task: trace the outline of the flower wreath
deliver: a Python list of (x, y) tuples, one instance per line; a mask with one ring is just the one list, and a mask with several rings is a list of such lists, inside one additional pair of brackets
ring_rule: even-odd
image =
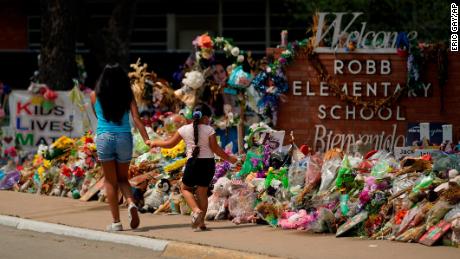
[(288, 91), (288, 83), (283, 71), (287, 65), (291, 62), (296, 55), (297, 50), (307, 45), (307, 39), (302, 41), (296, 41), (292, 43), (289, 43), (276, 59), (267, 65), (266, 69), (257, 74), (251, 82), (251, 85), (261, 96), (260, 100), (256, 103), (259, 109), (258, 113), (267, 121), (271, 121), (275, 126), (277, 122), (277, 112), (279, 104), (279, 101), (284, 99), (284, 95), (282, 95)]
[(232, 57), (236, 59), (235, 62), (243, 63), (244, 59), (243, 52), (241, 52), (239, 48), (233, 45), (233, 40), (222, 37), (215, 37), (213, 38), (206, 33), (196, 37), (192, 43), (197, 51), (195, 55), (198, 62), (200, 59), (211, 60), (214, 58), (215, 50), (222, 50), (226, 54), (227, 58)]
[(254, 145), (256, 143), (260, 140), (260, 135), (265, 132), (266, 132), (270, 133), (274, 131), (268, 125), (263, 122), (259, 122), (261, 123), (256, 123), (250, 126), (249, 131), (249, 135), (245, 136), (244, 139), (246, 141), (245, 145), (244, 145), (246, 149), (251, 149)]
[(270, 68), (265, 71), (261, 72), (253, 79), (251, 83), (254, 87), (262, 96), (258, 103), (258, 107), (263, 111), (270, 109), (273, 113), (278, 106), (281, 96), (288, 91), (288, 83), (280, 68), (276, 73), (271, 73)]

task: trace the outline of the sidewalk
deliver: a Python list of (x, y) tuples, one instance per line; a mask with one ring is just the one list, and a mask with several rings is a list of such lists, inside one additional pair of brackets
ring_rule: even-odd
[[(131, 235), (203, 245), (206, 252), (206, 246), (281, 257), (298, 258), (387, 258), (395, 259), (400, 258), (459, 258), (460, 249), (448, 247), (428, 247), (418, 244), (412, 244), (386, 241), (366, 240), (361, 240), (357, 238), (336, 238), (332, 235), (310, 234), (299, 231), (287, 231), (259, 225), (235, 225), (228, 221), (207, 223), (213, 231), (201, 232), (193, 232), (190, 227), (190, 218), (183, 216), (141, 214), (141, 227), (135, 231), (123, 231), (122, 234)], [(104, 230), (106, 225), (111, 221), (107, 204), (96, 202), (81, 202), (73, 199), (44, 196), (6, 191), (0, 191), (0, 215), (14, 216), (39, 221), (95, 230)], [(121, 210), (122, 224), (128, 228), (126, 208)], [(189, 249), (196, 249), (196, 245)], [(182, 245), (176, 248), (183, 249)]]

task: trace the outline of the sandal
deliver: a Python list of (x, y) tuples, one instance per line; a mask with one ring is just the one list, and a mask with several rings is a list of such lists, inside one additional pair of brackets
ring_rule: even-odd
[(191, 213), (192, 221), (192, 228), (197, 228), (199, 224), (201, 224), (204, 217), (204, 213), (202, 212), (193, 212)]

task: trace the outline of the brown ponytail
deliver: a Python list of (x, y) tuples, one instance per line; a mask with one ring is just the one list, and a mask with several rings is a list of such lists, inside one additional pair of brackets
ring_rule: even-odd
[(200, 148), (198, 144), (199, 138), (199, 124), (203, 116), (211, 117), (212, 116), (212, 112), (210, 108), (206, 105), (204, 104), (200, 104), (195, 107), (193, 114), (193, 118), (194, 142), (195, 147), (194, 145), (192, 152), (192, 158), (197, 158), (200, 152)]
[(199, 122), (201, 118), (201, 112), (194, 112), (193, 117), (193, 121), (194, 139), (194, 143), (195, 145), (192, 152), (192, 158), (197, 158), (199, 154), (200, 150), (200, 147), (198, 146), (199, 134), (199, 130), (198, 128)]

